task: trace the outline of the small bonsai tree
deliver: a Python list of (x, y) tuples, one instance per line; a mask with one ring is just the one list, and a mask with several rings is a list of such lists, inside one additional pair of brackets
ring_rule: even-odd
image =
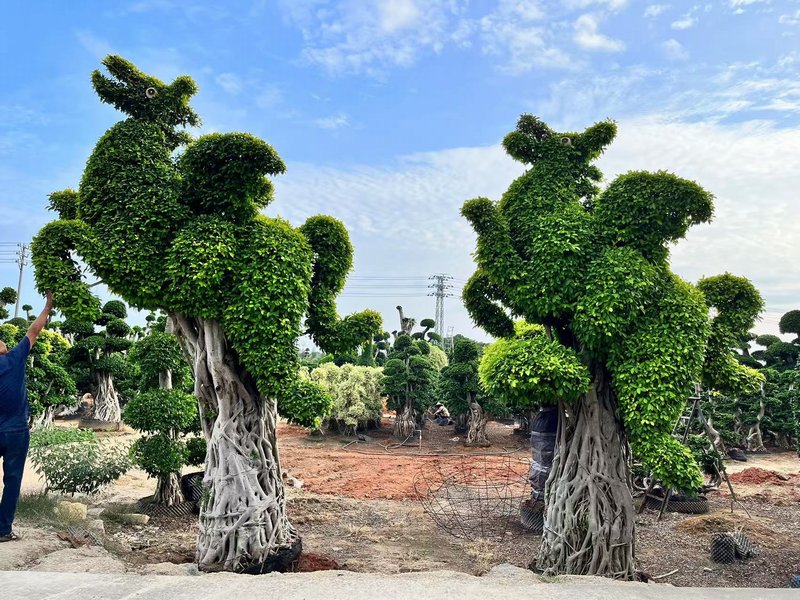
[(434, 391), (438, 374), (428, 357), (431, 347), (426, 341), (414, 338), (403, 332), (396, 339), (384, 365), (383, 390), (389, 396), (388, 407), (396, 412), (394, 435), (404, 440), (412, 436), (420, 421), (422, 412), (433, 403), (435, 396)]
[(451, 363), (442, 369), (438, 383), (437, 396), (448, 408), (452, 415), (456, 417), (456, 424), (466, 416), (466, 433), (464, 444), (468, 446), (489, 446), (490, 442), (486, 433), (487, 422), (496, 409), (497, 402), (492, 400), (490, 396), (485, 395), (478, 375), (479, 347), (476, 342), (460, 337), (455, 343)]
[(9, 318), (9, 312), (6, 306), (10, 304), (14, 304), (17, 300), (17, 293), (12, 287), (5, 287), (0, 290), (0, 320), (4, 320)]
[[(108, 423), (121, 423), (121, 405), (119, 387), (119, 382), (131, 376), (125, 353), (133, 345), (129, 338), (130, 328), (124, 320), (127, 316), (127, 309), (122, 301), (112, 300), (103, 305), (100, 315), (92, 322), (73, 319), (67, 319), (60, 329), (73, 339), (68, 366), (72, 371), (81, 392), (91, 392), (94, 398), (93, 416), (96, 420)], [(96, 326), (104, 327), (98, 332), (94, 331)]]
[(159, 504), (170, 505), (184, 501), (180, 488), (179, 477), (184, 464), (200, 465), (205, 461), (205, 440), (197, 437), (200, 427), (196, 397), (183, 391), (192, 387), (188, 366), (175, 336), (155, 330), (134, 346), (131, 355), (131, 360), (138, 365), (140, 374), (140, 392), (133, 397), (125, 407), (124, 419), (127, 424), (146, 434), (132, 445), (131, 454), (134, 462), (158, 481), (152, 502)]

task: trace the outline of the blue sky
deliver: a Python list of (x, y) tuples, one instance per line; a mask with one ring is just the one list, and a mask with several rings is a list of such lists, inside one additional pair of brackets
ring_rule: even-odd
[[(191, 0), (93, 1), (72, 2), (3, 0), (0, 5), (0, 242), (28, 241), (47, 220), (46, 193), (78, 184), (83, 165), (100, 135), (121, 116), (95, 98), (88, 76), (106, 53), (117, 52), (164, 81), (188, 73), (200, 84), (193, 105), (204, 121), (198, 132), (244, 130), (271, 142), (287, 163), (287, 174), (276, 179), (276, 201), (267, 210), (298, 223), (320, 211), (344, 219), (356, 247), (354, 276), (339, 304), (343, 313), (371, 306), (383, 312), (389, 329), (397, 328), (394, 306), (400, 301), (418, 319), (434, 315), (433, 299), (426, 296), (427, 276), (443, 271), (454, 275), (456, 291), (471, 273), (474, 236), (457, 211), (466, 199), (481, 195), (497, 198), (521, 170), (497, 145), (523, 111), (535, 113), (560, 130), (581, 129), (608, 116), (617, 120), (621, 134), (599, 163), (609, 179), (630, 169), (667, 169), (700, 182), (718, 197), (715, 222), (695, 229), (673, 252), (674, 269), (689, 280), (726, 271), (751, 277), (767, 299), (767, 312), (756, 330), (775, 332), (778, 315), (800, 305), (800, 245), (797, 234), (800, 199), (800, 5), (797, 0), (717, 0), (705, 3), (622, 0), (503, 1), (419, 0), (352, 1), (282, 0), (212, 2)], [(447, 300), (446, 325), (479, 338), (457, 298)], [(0, 285), (16, 285), (14, 265), (0, 262)], [(36, 304), (29, 271), (23, 299)]]

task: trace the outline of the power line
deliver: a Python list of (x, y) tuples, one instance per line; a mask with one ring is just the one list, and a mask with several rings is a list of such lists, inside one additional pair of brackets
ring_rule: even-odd
[[(24, 268), (28, 263), (30, 248), (30, 244), (16, 242), (0, 242), (0, 262), (5, 263), (16, 263), (19, 267), (19, 276), (17, 290), (17, 297), (15, 307), (14, 317), (17, 318), (19, 314)], [(16, 247), (13, 251), (11, 247)]]

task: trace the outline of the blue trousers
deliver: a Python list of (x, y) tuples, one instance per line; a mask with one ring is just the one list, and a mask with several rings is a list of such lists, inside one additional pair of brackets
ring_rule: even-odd
[(12, 525), (20, 494), (23, 473), (29, 445), (30, 434), (28, 430), (18, 432), (8, 433), (0, 432), (0, 455), (3, 461), (3, 486), (2, 500), (0, 500), (0, 536), (7, 535), (12, 531)]

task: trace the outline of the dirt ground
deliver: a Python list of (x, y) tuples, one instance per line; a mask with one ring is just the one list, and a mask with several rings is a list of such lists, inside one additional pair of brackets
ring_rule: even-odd
[[(465, 449), (451, 428), (429, 424), (421, 437), (401, 446), (391, 437), (391, 427), (369, 432), (364, 442), (331, 435), (313, 439), (302, 428), (280, 424), (279, 441), (282, 463), (287, 474), (303, 482), (301, 489), (287, 487), (289, 517), (303, 538), (305, 556), (297, 570), (329, 568), (390, 573), (442, 569), (481, 574), (500, 562), (526, 567), (535, 556), (541, 539), (520, 529), (515, 513), (508, 516), (511, 534), (501, 539), (472, 530), (473, 540), (458, 539), (437, 526), (416, 495), (445, 480), (455, 489), (467, 479), (484, 482), (491, 498), (516, 502), (525, 492), (524, 477), (530, 461), (526, 438), (515, 434), (512, 425), (489, 423), (489, 435), (494, 445), (487, 449)], [(800, 574), (800, 462), (793, 452), (752, 455), (747, 463), (726, 462), (738, 500), (732, 514), (730, 496), (725, 487), (709, 496), (711, 513), (698, 516), (666, 513), (660, 523), (654, 510), (637, 517), (637, 555), (640, 569), (653, 576), (668, 574), (659, 581), (679, 586), (785, 587), (791, 575)], [(195, 516), (169, 521), (155, 519), (145, 526), (124, 525), (106, 518), (106, 548), (132, 572), (142, 572), (155, 563), (187, 563), (192, 562), (197, 529)], [(132, 471), (89, 502), (118, 511), (152, 492), (154, 483), (139, 471)], [(756, 546), (760, 555), (724, 566), (710, 561), (709, 544), (716, 533), (742, 529)], [(31, 470), (24, 484), (28, 493), (42, 486)], [(119, 434), (114, 441), (127, 444), (135, 437)], [(31, 561), (16, 568), (31, 568)]]

